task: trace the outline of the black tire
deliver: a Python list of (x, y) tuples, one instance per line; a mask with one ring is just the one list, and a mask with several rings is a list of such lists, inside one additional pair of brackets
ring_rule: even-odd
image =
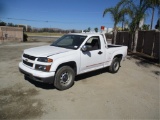
[(60, 67), (57, 71), (55, 75), (54, 86), (59, 90), (65, 90), (69, 88), (73, 85), (75, 77), (75, 73), (73, 69), (71, 67), (67, 66), (64, 66)]
[(118, 57), (114, 58), (110, 66), (109, 67), (109, 72), (113, 73), (117, 73), (120, 67), (120, 58), (116, 58)]

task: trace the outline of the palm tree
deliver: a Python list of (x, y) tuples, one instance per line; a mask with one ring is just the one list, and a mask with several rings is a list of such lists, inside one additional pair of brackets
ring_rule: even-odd
[(90, 26), (89, 28), (88, 26), (88, 32), (92, 31), (91, 30)]
[(152, 29), (154, 16), (155, 10), (155, 8), (158, 8), (159, 10), (159, 15), (160, 13), (160, 0), (147, 0), (145, 1), (150, 3), (150, 7), (152, 10), (152, 15), (151, 19), (150, 30)]
[(128, 8), (130, 12), (129, 11), (130, 15), (129, 13), (131, 20), (131, 22), (129, 26), (130, 26), (130, 30), (133, 35), (133, 45), (132, 49), (135, 53), (136, 50), (136, 47), (138, 35), (139, 25), (141, 20), (144, 19), (145, 15), (146, 12), (149, 7), (150, 9), (150, 2), (147, 2), (147, 0), (140, 0), (139, 4), (134, 3), (133, 0), (125, 0), (124, 4), (126, 5), (124, 6)]
[(98, 32), (98, 28), (96, 28), (98, 27), (94, 28), (95, 32)]
[(122, 0), (118, 3), (117, 3), (115, 7), (106, 8), (103, 13), (103, 17), (108, 13), (110, 13), (114, 21), (114, 25), (113, 29), (114, 33), (114, 39), (112, 39), (112, 43), (114, 44), (116, 39), (116, 34), (117, 32), (116, 27), (119, 22), (123, 22), (123, 19), (124, 15), (128, 13), (129, 12), (131, 11), (127, 8), (123, 8), (123, 5), (126, 0)]
[(153, 20), (154, 16), (155, 8), (158, 8), (159, 12), (159, 17), (160, 15), (160, 0), (140, 0), (140, 2), (137, 6), (132, 0), (126, 0), (127, 2), (128, 5), (129, 3), (129, 7), (132, 12), (132, 14), (130, 15), (134, 16), (130, 18), (132, 18), (132, 25), (133, 23), (137, 25), (135, 26), (134, 24), (133, 26), (138, 29), (139, 23), (141, 20), (141, 19), (145, 17), (145, 12), (146, 14), (147, 9), (151, 8), (152, 10), (152, 15), (150, 29), (152, 29), (153, 24)]

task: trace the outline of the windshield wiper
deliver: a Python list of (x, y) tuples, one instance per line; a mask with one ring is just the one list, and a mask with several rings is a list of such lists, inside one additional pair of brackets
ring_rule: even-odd
[(50, 46), (60, 47), (68, 49), (76, 49), (74, 47), (70, 46), (57, 45), (52, 45)]

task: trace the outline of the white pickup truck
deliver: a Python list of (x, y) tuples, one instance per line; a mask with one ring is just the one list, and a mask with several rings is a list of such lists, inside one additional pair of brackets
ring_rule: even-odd
[(69, 88), (73, 85), (74, 81), (76, 75), (82, 74), (88, 72), (106, 67), (109, 67), (109, 71), (112, 73), (116, 73), (119, 70), (121, 61), (124, 60), (127, 54), (127, 46), (109, 45), (107, 43), (105, 35), (101, 33), (71, 33), (65, 35), (61, 37), (50, 45), (46, 46), (37, 47), (24, 50), (24, 52), (22, 56), (22, 62), (19, 63), (19, 70), (25, 75), (33, 80), (41, 82), (50, 83), (54, 84), (55, 87), (60, 90), (64, 90)]

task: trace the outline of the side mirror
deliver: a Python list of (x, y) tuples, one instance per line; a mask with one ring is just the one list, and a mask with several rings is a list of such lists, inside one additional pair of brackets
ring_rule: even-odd
[(88, 45), (83, 45), (81, 49), (84, 53), (85, 52), (91, 50), (92, 46)]
[(81, 49), (83, 52), (87, 51), (87, 46), (85, 45), (83, 45)]

